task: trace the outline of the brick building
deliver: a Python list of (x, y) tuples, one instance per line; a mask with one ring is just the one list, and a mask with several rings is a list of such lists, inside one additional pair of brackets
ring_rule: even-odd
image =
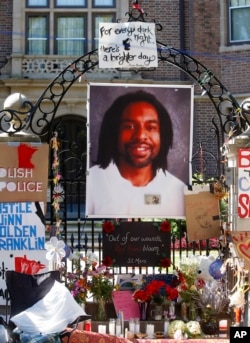
[[(0, 2), (0, 107), (3, 108), (4, 101), (8, 95), (17, 92), (23, 93), (34, 104), (52, 80), (68, 65), (78, 57), (97, 48), (97, 26), (100, 21), (110, 22), (119, 20), (128, 21), (128, 13), (132, 8), (133, 1), (117, 0), (83, 0), (73, 1), (31, 0), (5, 0)], [(196, 61), (207, 68), (239, 103), (249, 95), (250, 79), (247, 75), (250, 56), (250, 30), (249, 25), (250, 1), (225, 0), (221, 1), (203, 0), (138, 0), (139, 4), (144, 11), (144, 21), (160, 23), (162, 30), (156, 33), (158, 42), (181, 51), (176, 57), (176, 62), (183, 58), (182, 53), (191, 56), (194, 60), (190, 61), (190, 70), (196, 72), (197, 68)], [(217, 142), (211, 131), (213, 117), (218, 120), (214, 104), (192, 76), (178, 68), (172, 59), (171, 63), (160, 62), (157, 70), (140, 72), (113, 70), (101, 70), (97, 67), (85, 73), (80, 82), (75, 82), (63, 98), (57, 111), (56, 118), (63, 118), (69, 142), (76, 134), (76, 129), (86, 116), (86, 86), (88, 81), (107, 82), (177, 84), (195, 84), (194, 109), (194, 128), (193, 133), (195, 145), (194, 155), (202, 142), (204, 151), (219, 156)], [(223, 115), (231, 112), (232, 103), (225, 100), (216, 105), (218, 110), (222, 109)], [(217, 176), (218, 171), (208, 167), (208, 177)], [(70, 44), (77, 38), (81, 44)], [(196, 171), (194, 164), (193, 172), (200, 172), (199, 166)], [(212, 89), (215, 94), (218, 90)]]

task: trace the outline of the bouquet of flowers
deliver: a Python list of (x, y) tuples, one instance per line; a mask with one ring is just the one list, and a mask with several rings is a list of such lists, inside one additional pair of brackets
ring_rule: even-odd
[[(93, 253), (89, 253), (85, 256), (82, 256), (82, 254), (76, 254), (74, 259), (72, 261), (73, 271), (66, 273), (65, 280), (66, 278), (66, 285), (71, 292), (75, 299), (79, 303), (85, 303), (88, 297), (93, 297), (98, 303), (102, 301), (106, 302), (107, 301), (111, 300), (112, 292), (114, 288), (112, 278), (113, 280), (113, 275), (111, 274), (110, 269), (106, 264), (105, 266), (105, 261), (97, 267), (98, 257)], [(111, 261), (107, 259), (106, 263), (110, 265)], [(85, 263), (85, 267), (81, 267), (83, 263)]]
[[(141, 287), (136, 289), (133, 294), (133, 298), (138, 304), (140, 312), (140, 320), (147, 320), (149, 305), (151, 302), (156, 306), (161, 306), (164, 304), (171, 304), (175, 300), (176, 300), (178, 296), (178, 292), (176, 288), (163, 280), (165, 275), (160, 274), (158, 275), (150, 276), (150, 281), (144, 279), (144, 283), (141, 284)], [(158, 278), (160, 276), (164, 277), (162, 279)], [(163, 316), (163, 311), (162, 314)]]
[(166, 301), (172, 301), (177, 299), (178, 295), (178, 290), (174, 287), (170, 285), (165, 283), (163, 280), (159, 280), (153, 279), (152, 281), (146, 284), (147, 285), (142, 284), (142, 286), (140, 289), (136, 289), (133, 295), (134, 300), (138, 302), (153, 302), (156, 304), (162, 304)]
[(91, 293), (94, 298), (98, 301), (102, 299), (105, 301), (110, 301), (112, 298), (112, 292), (114, 289), (113, 281), (113, 276), (110, 272), (110, 270), (103, 264), (98, 267), (94, 268), (92, 271), (88, 271), (89, 287)]
[(212, 320), (210, 318), (217, 317), (219, 313), (223, 312), (227, 307), (229, 303), (228, 295), (226, 290), (223, 284), (217, 281), (211, 281), (213, 282), (206, 283), (202, 290), (201, 289), (200, 300), (200, 306), (202, 313), (202, 319), (207, 322)]
[(67, 287), (70, 291), (74, 298), (79, 304), (86, 303), (87, 297), (88, 292), (90, 288), (90, 286), (86, 278), (85, 278), (80, 270), (75, 271), (77, 272), (67, 273), (66, 278), (66, 285)]
[(203, 286), (202, 282), (197, 280), (197, 272), (199, 264), (198, 260), (190, 258), (183, 261), (182, 262), (179, 270), (177, 267), (175, 272), (177, 276), (177, 288), (179, 292), (181, 298), (184, 302), (189, 303), (193, 301), (199, 300), (199, 288)]

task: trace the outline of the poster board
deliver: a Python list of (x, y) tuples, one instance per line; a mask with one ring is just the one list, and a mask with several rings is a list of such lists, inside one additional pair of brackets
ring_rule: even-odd
[(19, 251), (42, 250), (45, 248), (45, 236), (44, 213), (44, 204), (37, 202), (21, 202), (9, 203), (0, 203), (0, 251), (8, 252), (9, 251)]
[(122, 290), (124, 291), (113, 291), (112, 294), (112, 298), (117, 316), (120, 310), (124, 311), (123, 312), (124, 320), (128, 320), (131, 318), (139, 318), (140, 316), (139, 308), (137, 302), (133, 299), (132, 294), (133, 296), (133, 291), (128, 291)]
[(250, 232), (248, 231), (233, 231), (235, 232), (231, 232), (232, 241), (234, 244), (239, 258), (243, 260), (244, 261), (244, 265), (246, 269), (250, 270)]
[(158, 66), (158, 59), (156, 43), (155, 28), (155, 23), (151, 23), (138, 21), (139, 22), (113, 23), (99, 23), (99, 68), (141, 68), (139, 67), (148, 68), (154, 68)]
[(13, 270), (21, 272), (25, 272), (30, 274), (48, 272), (48, 261), (45, 256), (47, 251), (43, 250), (38, 250), (36, 251), (0, 251), (0, 276), (1, 274), (0, 281), (0, 305), (6, 305), (5, 290), (6, 290), (5, 273), (8, 270)]
[(47, 202), (48, 171), (48, 158), (49, 148), (48, 144), (34, 143), (27, 142), (23, 143), (9, 142), (1, 142), (0, 145), (1, 154), (0, 169), (0, 202), (17, 202), (40, 201)]
[(238, 190), (237, 213), (239, 218), (242, 219), (249, 219), (250, 215), (249, 205), (250, 193), (249, 183), (250, 179), (250, 149), (248, 148), (240, 148), (242, 149), (238, 149)]
[[(86, 218), (168, 218), (185, 219), (184, 198), (184, 187), (192, 182), (191, 163), (187, 162), (192, 160), (193, 118), (193, 85), (134, 84), (102, 83), (93, 82), (88, 85), (88, 109), (87, 137), (88, 142), (86, 184)], [(126, 135), (119, 130), (122, 116), (128, 109), (126, 105), (132, 101), (137, 103), (141, 101), (146, 105), (158, 107), (149, 113), (149, 117), (144, 126), (144, 130), (147, 129), (147, 123), (157, 123), (157, 127), (153, 130), (156, 140), (153, 145), (157, 148), (158, 153), (152, 154), (152, 149), (145, 154), (145, 147), (140, 140), (142, 148), (138, 154), (138, 149), (128, 149), (127, 146), (133, 146), (133, 135)], [(156, 163), (158, 167), (156, 173), (152, 170), (151, 180), (145, 184), (137, 187), (133, 181), (139, 164), (141, 174), (147, 174), (147, 170), (156, 168)], [(132, 166), (130, 177), (123, 175), (118, 163), (117, 156), (130, 165), (124, 169), (129, 170)], [(138, 127), (140, 111), (133, 109), (131, 115), (134, 127)]]
[(188, 240), (193, 241), (206, 239), (218, 237), (220, 234), (219, 206), (219, 202), (216, 198), (209, 190), (209, 186), (193, 186), (193, 191), (185, 190), (185, 197), (186, 219), (187, 232)]
[(152, 222), (121, 222), (120, 225), (116, 226), (114, 231), (110, 233), (103, 233), (103, 257), (111, 257), (115, 265), (120, 266), (160, 266), (161, 259), (166, 258), (170, 258), (170, 232), (164, 232), (159, 230), (159, 227)]
[(31, 274), (37, 273), (41, 271), (46, 271), (48, 263), (45, 257), (46, 253), (45, 248), (45, 236), (44, 213), (45, 210), (43, 202), (14, 202), (16, 203), (0, 202), (0, 276), (0, 303), (5, 302), (4, 291), (6, 287), (5, 282), (5, 270), (14, 270)]

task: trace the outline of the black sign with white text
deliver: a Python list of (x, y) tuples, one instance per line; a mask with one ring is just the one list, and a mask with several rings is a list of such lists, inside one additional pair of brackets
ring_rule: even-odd
[(115, 265), (122, 266), (160, 266), (163, 258), (170, 258), (170, 232), (163, 231), (159, 225), (152, 222), (123, 222), (114, 228), (116, 229), (109, 233), (103, 233), (103, 257), (111, 257), (114, 261)]

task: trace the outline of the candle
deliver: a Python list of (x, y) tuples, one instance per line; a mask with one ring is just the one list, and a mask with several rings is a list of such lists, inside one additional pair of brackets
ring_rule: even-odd
[(154, 325), (150, 324), (147, 324), (146, 331), (147, 337), (152, 338), (153, 338), (154, 332)]
[(98, 325), (98, 333), (105, 334), (106, 334), (106, 325)]
[(119, 318), (117, 318), (116, 321), (115, 332), (116, 330), (116, 336), (120, 337), (122, 332), (121, 329), (121, 322)]
[(115, 335), (115, 319), (114, 318), (110, 318), (109, 323), (109, 334), (111, 335)]
[(226, 319), (222, 320), (220, 320), (219, 323), (219, 337), (221, 337), (226, 338), (227, 336), (227, 327), (228, 323)]

